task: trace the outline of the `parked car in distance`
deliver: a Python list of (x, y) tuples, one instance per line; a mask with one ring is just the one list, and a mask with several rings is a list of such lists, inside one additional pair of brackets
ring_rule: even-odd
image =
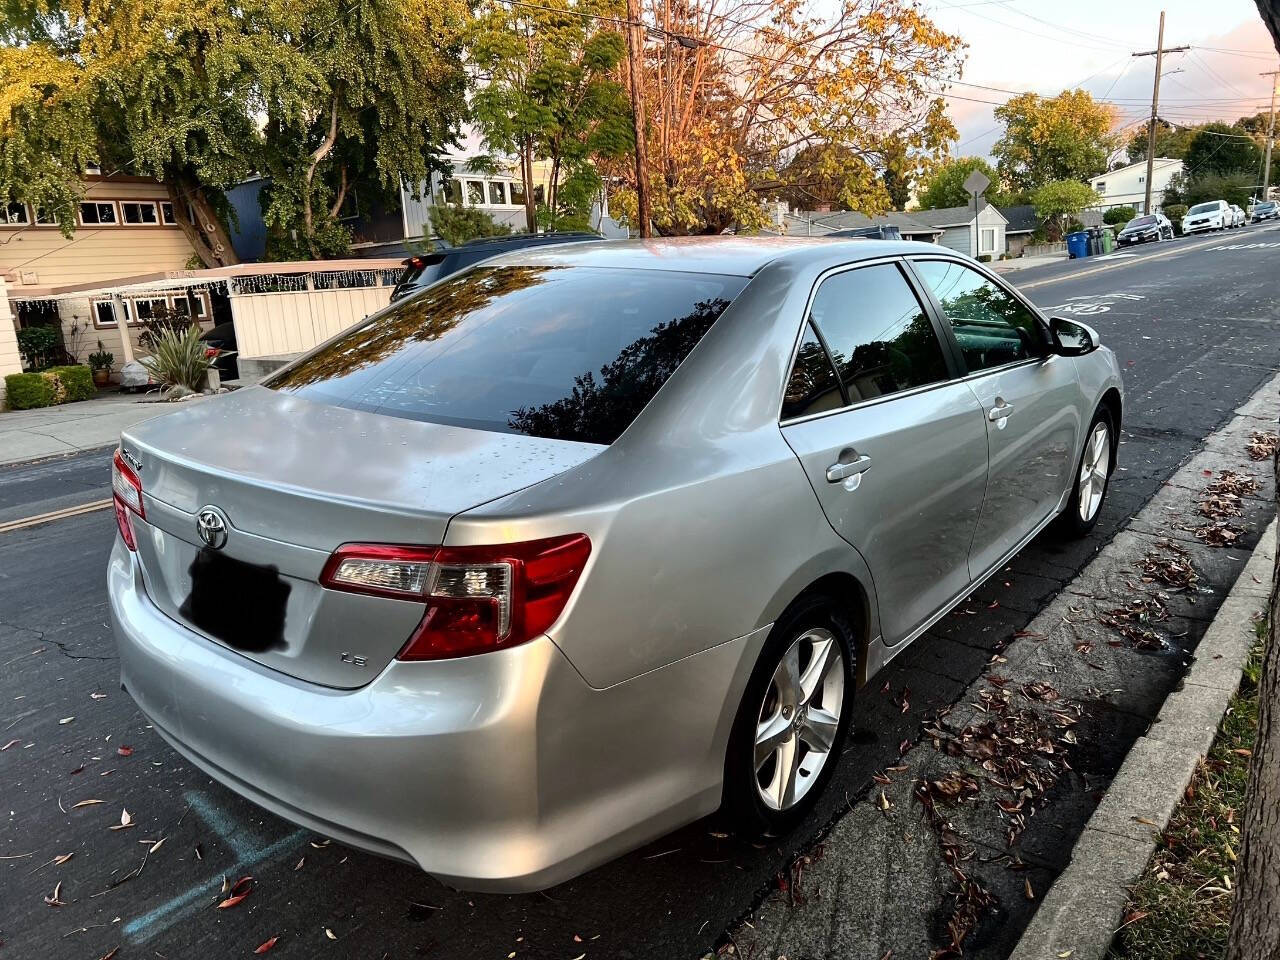
[(1122, 246), (1151, 241), (1174, 239), (1174, 230), (1172, 224), (1161, 212), (1136, 217), (1128, 222), (1117, 235), (1117, 243)]
[(835, 231), (825, 235), (834, 238), (860, 238), (890, 240), (902, 240), (902, 235), (898, 226), (893, 224), (849, 228)]
[(516, 891), (548, 887), (724, 806), (747, 834), (785, 832), (811, 812), (844, 751), (854, 698), (885, 665), (1053, 521), (1064, 536), (1084, 536), (1099, 520), (1123, 418), (1118, 361), (1085, 324), (1047, 316), (1004, 280), (958, 252), (914, 242), (720, 237), (576, 244), (520, 250), (451, 277), (374, 315), (253, 386), (126, 428), (113, 464), (117, 533), (107, 577), (123, 685), (158, 733), (201, 770), (270, 811), (355, 847), (408, 861), (455, 887)]
[(489, 258), (521, 249), (568, 243), (579, 243), (605, 240), (600, 235), (588, 232), (520, 233), (474, 240), (465, 244), (407, 258), (403, 263), (405, 269), (393, 290), (390, 299), (394, 302), (426, 287), (444, 277)]
[(1185, 236), (1197, 232), (1227, 229), (1231, 224), (1231, 215), (1229, 206), (1223, 199), (1196, 204), (1188, 210), (1182, 221), (1181, 231)]
[(1231, 227), (1236, 228), (1245, 226), (1247, 222), (1247, 216), (1242, 208), (1234, 204), (1230, 204), (1229, 209), (1231, 216)]
[(1280, 202), (1274, 201), (1261, 201), (1253, 205), (1250, 212), (1250, 222), (1258, 222), (1271, 219), (1280, 219)]

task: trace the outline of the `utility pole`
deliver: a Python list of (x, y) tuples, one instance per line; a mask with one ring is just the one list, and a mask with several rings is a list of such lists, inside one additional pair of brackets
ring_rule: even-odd
[(631, 86), (630, 96), (633, 115), (638, 230), (641, 238), (651, 237), (649, 187), (647, 181), (647, 146), (642, 86), (643, 78), (643, 47), (645, 34), (642, 19), (640, 0), (627, 0), (627, 16), (629, 22), (627, 32), (628, 57)]
[(1269, 197), (1270, 175), (1273, 145), (1275, 139), (1276, 117), (1276, 104), (1277, 88), (1280, 84), (1280, 70), (1261, 73), (1260, 76), (1272, 76), (1273, 82), (1271, 95), (1269, 128), (1265, 158), (1261, 199), (1265, 202)]
[(1155, 56), (1155, 71), (1151, 112), (1149, 126), (1146, 175), (1145, 180), (1145, 202), (1142, 214), (1150, 214), (1152, 210), (1152, 183), (1154, 168), (1154, 160), (1158, 114), (1158, 103), (1163, 54), (1189, 50), (1189, 46), (1170, 48), (1163, 48), (1163, 39), (1165, 20), (1165, 11), (1160, 12), (1157, 48), (1153, 50), (1133, 53), (1133, 57)]

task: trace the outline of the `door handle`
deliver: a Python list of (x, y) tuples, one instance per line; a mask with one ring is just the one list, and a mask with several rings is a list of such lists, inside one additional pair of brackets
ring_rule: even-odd
[(1014, 405), (1007, 403), (998, 397), (995, 405), (989, 410), (987, 415), (988, 421), (995, 422), (1006, 419), (1014, 410)]
[(826, 471), (826, 478), (829, 483), (839, 483), (851, 477), (862, 474), (871, 467), (871, 457), (863, 455), (857, 456), (854, 460), (847, 462), (838, 462), (829, 466)]

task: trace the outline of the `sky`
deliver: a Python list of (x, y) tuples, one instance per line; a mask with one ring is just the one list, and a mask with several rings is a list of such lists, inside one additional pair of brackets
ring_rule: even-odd
[(1126, 134), (1143, 128), (1143, 118), (1149, 117), (1155, 57), (1130, 57), (1131, 52), (1155, 49), (1161, 8), (1166, 11), (1165, 46), (1192, 45), (1191, 52), (1166, 55), (1160, 94), (1160, 115), (1173, 122), (1194, 123), (1234, 119), (1268, 109), (1273, 78), (1258, 76), (1259, 72), (1280, 68), (1280, 58), (1252, 0), (1072, 0), (922, 0), (937, 25), (964, 38), (969, 47), (961, 81), (950, 89), (949, 112), (960, 134), (952, 154), (986, 156), (1001, 130), (991, 114), (996, 104), (1012, 97), (1004, 91), (1032, 91), (1050, 96), (1077, 85), (1119, 107)]

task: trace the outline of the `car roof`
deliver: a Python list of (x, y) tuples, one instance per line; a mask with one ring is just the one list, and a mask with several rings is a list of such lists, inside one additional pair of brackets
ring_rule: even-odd
[(826, 238), (717, 236), (667, 238), (647, 240), (616, 240), (597, 243), (571, 244), (511, 252), (485, 262), (485, 266), (517, 265), (601, 267), (619, 269), (652, 269), (727, 275), (752, 276), (768, 264), (783, 260), (801, 263), (829, 259), (838, 247), (846, 248), (849, 262), (886, 256), (930, 252), (949, 253), (946, 248), (914, 241), (888, 241), (854, 238)]

